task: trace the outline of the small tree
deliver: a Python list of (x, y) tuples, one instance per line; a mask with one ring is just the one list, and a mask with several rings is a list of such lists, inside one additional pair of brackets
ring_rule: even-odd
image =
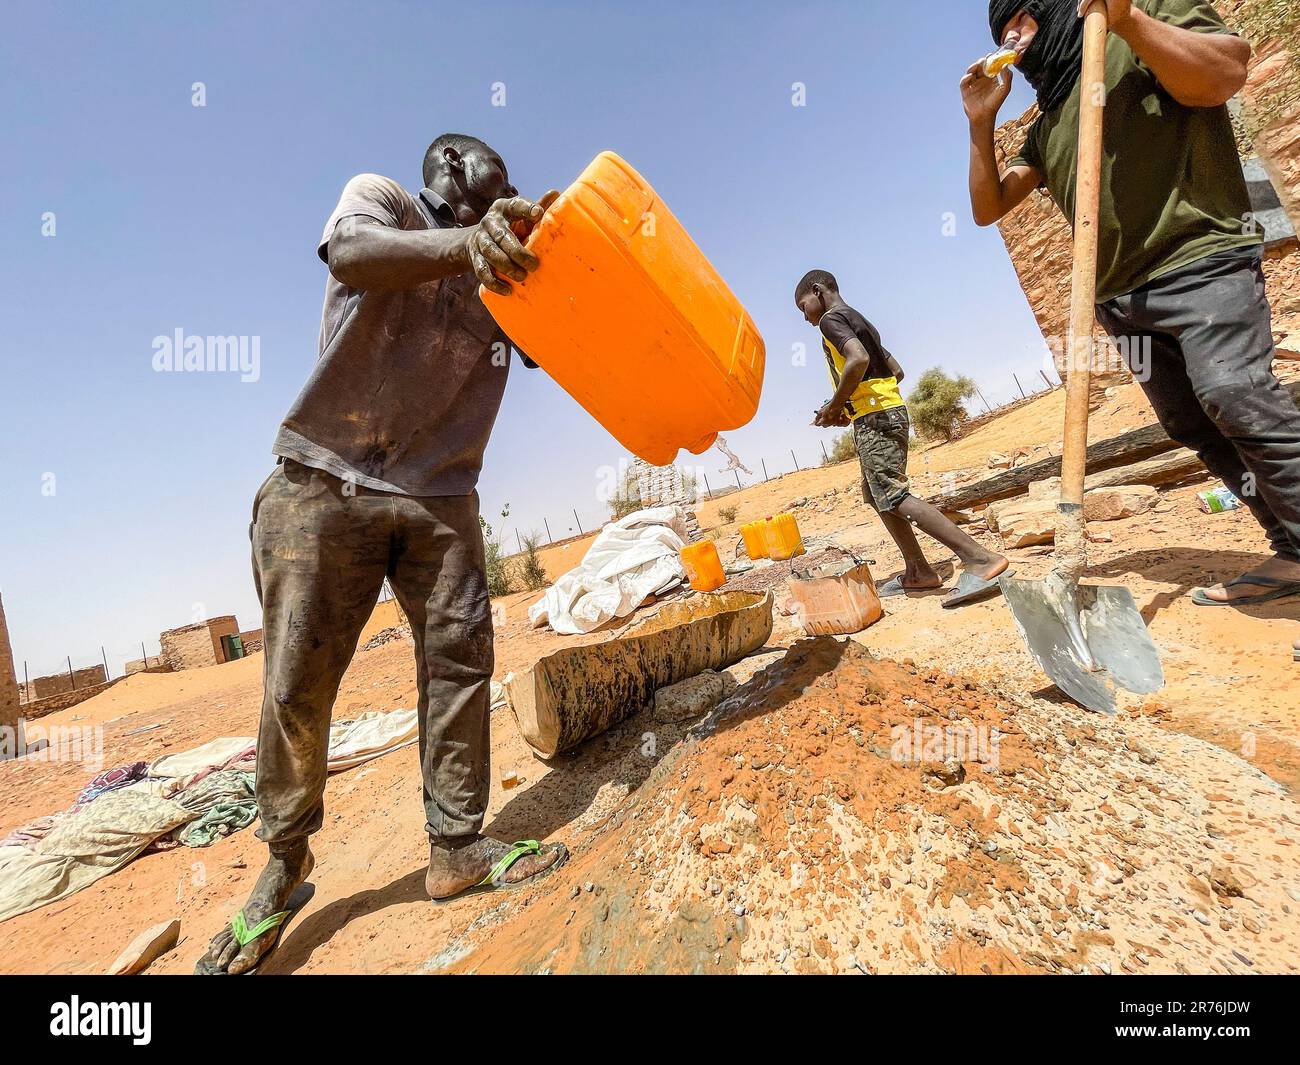
[(847, 461), (857, 456), (856, 445), (853, 432), (851, 428), (835, 438), (830, 454), (823, 462), (824, 466), (833, 465)]
[(613, 499), (609, 501), (611, 520), (618, 521), (630, 514), (642, 509), (638, 479), (633, 469), (629, 467), (623, 473), (619, 487)]
[[(492, 598), (507, 595), (513, 591), (513, 584), (504, 559), (500, 540), (494, 533), (492, 526), (480, 515), (480, 523), (485, 552), (485, 570), (489, 594)], [(500, 516), (503, 520), (509, 515), (509, 504), (505, 504)]]
[(969, 417), (963, 403), (975, 393), (976, 387), (973, 380), (966, 376), (950, 377), (940, 368), (931, 368), (922, 374), (908, 399), (912, 419), (918, 435), (924, 438), (950, 441), (960, 433), (961, 426)]
[(522, 537), (524, 550), (519, 567), (521, 580), (527, 589), (533, 591), (542, 589), (550, 583), (544, 565), (539, 556), (540, 536), (534, 531)]

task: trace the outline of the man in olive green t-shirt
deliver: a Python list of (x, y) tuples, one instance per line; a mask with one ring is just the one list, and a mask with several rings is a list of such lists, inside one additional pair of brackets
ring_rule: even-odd
[[(1106, 0), (1111, 31), (1106, 53), (1106, 110), (1099, 240), (1097, 318), (1130, 365), (1170, 437), (1191, 448), (1248, 506), (1266, 533), (1274, 556), (1242, 576), (1192, 593), (1198, 605), (1244, 605), (1300, 595), (1300, 412), (1272, 373), (1274, 346), (1261, 266), (1263, 241), (1255, 224), (1226, 103), (1245, 83), (1251, 50), (1204, 0)], [(975, 221), (993, 225), (1043, 185), (1069, 219), (1074, 217), (1083, 38), (1080, 0), (991, 0), (989, 21), (996, 43), (1016, 49), (1016, 66), (1037, 92), (1041, 112), (1019, 153), (1001, 173), (993, 150), (997, 113), (1011, 91), (1011, 72), (989, 80), (975, 63), (961, 82), (971, 133), (970, 190)]]

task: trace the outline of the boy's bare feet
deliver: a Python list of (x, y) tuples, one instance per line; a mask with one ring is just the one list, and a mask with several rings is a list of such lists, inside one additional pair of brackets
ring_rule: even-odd
[[(285, 910), (294, 891), (305, 882), (314, 867), (314, 860), (305, 838), (282, 847), (272, 847), (269, 859), (243, 908), (245, 923), (251, 929), (270, 916)], [(229, 923), (212, 940), (208, 952), (196, 965), (196, 973), (240, 975), (253, 969), (279, 939), (281, 929), (276, 926), (241, 948), (236, 940)]]
[(1009, 560), (1003, 555), (991, 553), (986, 553), (985, 558), (966, 563), (963, 570), (983, 580), (992, 580), (1004, 573), (1009, 567)]
[(937, 572), (927, 563), (913, 563), (909, 562), (899, 580), (902, 587), (907, 590), (929, 590), (943, 587), (943, 580)]
[[(512, 845), (485, 836), (477, 835), (461, 839), (431, 840), (429, 868), (426, 878), (426, 888), (432, 900), (444, 900), (479, 885), (489, 874), (495, 865), (512, 849)], [(505, 885), (514, 885), (552, 870), (568, 856), (564, 844), (544, 844), (539, 854), (526, 854), (513, 863), (500, 877), (498, 883)]]

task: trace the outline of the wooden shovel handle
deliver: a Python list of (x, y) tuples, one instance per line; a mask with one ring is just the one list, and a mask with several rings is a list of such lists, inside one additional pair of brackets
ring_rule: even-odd
[(1102, 140), (1105, 99), (1105, 65), (1108, 25), (1106, 8), (1102, 0), (1095, 0), (1085, 15), (1084, 50), (1080, 88), (1080, 114), (1070, 329), (1067, 341), (1068, 366), (1061, 495), (1061, 521), (1058, 525), (1058, 569), (1072, 570), (1076, 581), (1085, 563), (1085, 541), (1082, 511), (1088, 437), (1090, 374), (1096, 299)]

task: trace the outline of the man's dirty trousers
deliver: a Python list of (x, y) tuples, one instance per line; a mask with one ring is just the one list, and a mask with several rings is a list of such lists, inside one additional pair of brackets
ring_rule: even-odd
[(1271, 549), (1283, 558), (1300, 562), (1300, 412), (1272, 371), (1275, 351), (1260, 251), (1246, 249), (1210, 256), (1096, 308), (1098, 320), (1127, 358), (1162, 426), (1174, 441), (1193, 450), (1211, 472), (1242, 499), (1266, 533)]
[(493, 633), (477, 495), (418, 498), (370, 490), (285, 458), (262, 486), (255, 499), (251, 535), (254, 576), (264, 615), (264, 696), (258, 740), (256, 789), (261, 820), (258, 837), (276, 847), (302, 839), (321, 828), (330, 718), (340, 683), (386, 578), (412, 627), (418, 687), (419, 745), (428, 833), (439, 840), (463, 837), (481, 831), (489, 793), (490, 682), (494, 664)]

